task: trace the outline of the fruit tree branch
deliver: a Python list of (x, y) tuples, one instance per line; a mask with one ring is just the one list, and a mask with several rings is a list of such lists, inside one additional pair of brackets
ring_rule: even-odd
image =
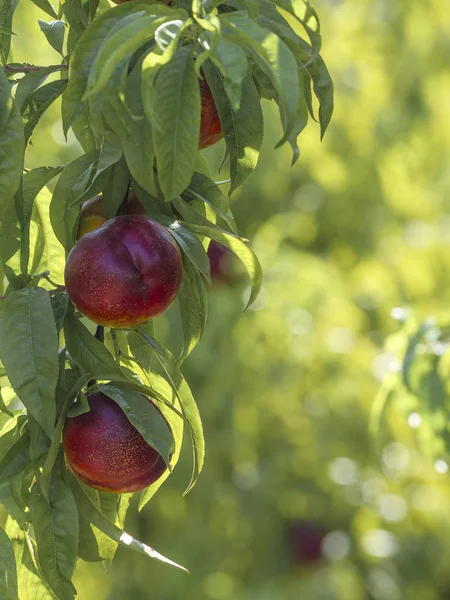
[(38, 71), (49, 68), (53, 69), (55, 71), (65, 70), (68, 69), (68, 65), (51, 65), (43, 66), (27, 65), (15, 66), (11, 65), (7, 65), (3, 67), (3, 68), (6, 73), (26, 73), (34, 71)]

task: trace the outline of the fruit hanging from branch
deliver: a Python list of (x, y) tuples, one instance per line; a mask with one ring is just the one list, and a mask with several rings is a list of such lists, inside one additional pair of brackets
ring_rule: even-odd
[(70, 299), (79, 311), (95, 323), (107, 327), (135, 327), (164, 312), (175, 298), (180, 287), (182, 272), (182, 257), (179, 249), (169, 232), (160, 224), (144, 216), (131, 216), (116, 217), (106, 222), (98, 229), (87, 234), (76, 244), (68, 255), (65, 271), (65, 285)]
[(92, 488), (106, 492), (121, 493), (135, 492), (147, 487), (159, 479), (167, 468), (164, 460), (156, 450), (150, 446), (130, 422), (118, 404), (100, 392), (88, 395), (89, 411), (78, 416), (67, 419), (63, 434), (63, 445), (68, 466), (75, 476)]
[[(249, 305), (255, 301), (262, 283), (262, 269), (247, 240), (240, 238), (228, 198), (256, 169), (264, 131), (262, 102), (273, 101), (279, 113), (283, 132), (277, 146), (289, 144), (295, 161), (299, 156), (298, 137), (314, 114), (312, 96), (316, 97), (322, 137), (333, 112), (333, 85), (320, 53), (321, 39), (318, 15), (307, 0), (247, 2), (191, 0), (152, 3), (130, 0), (109, 8), (103, 3), (63, 3), (57, 21), (39, 23), (49, 43), (61, 56), (61, 63), (43, 67), (27, 64), (9, 64), (12, 29), (20, 45), (20, 24), (11, 22), (16, 3), (10, 0), (2, 28), (0, 47), (4, 66), (0, 71), (0, 265), (1, 269), (0, 356), (4, 385), (13, 390), (14, 401), (0, 406), (4, 418), (0, 461), (2, 482), (21, 490), (7, 523), (10, 537), (24, 548), (19, 580), (11, 572), (9, 597), (27, 600), (28, 574), (36, 583), (35, 596), (74, 600), (76, 591), (71, 580), (78, 557), (114, 557), (107, 539), (168, 564), (179, 566), (123, 531), (124, 492), (142, 489), (141, 508), (150, 500), (178, 463), (185, 427), (189, 430), (194, 460), (187, 492), (196, 484), (204, 463), (205, 443), (200, 412), (181, 368), (202, 337), (208, 312), (206, 286), (216, 275), (207, 248), (211, 241), (240, 259), (250, 279)], [(74, 135), (82, 148), (80, 155), (68, 163), (30, 168), (27, 152), (42, 115), (61, 97), (63, 131)], [(153, 319), (173, 304), (180, 312), (182, 347), (167, 348), (155, 336)], [(222, 144), (230, 189), (216, 183), (200, 150), (214, 144)], [(118, 493), (115, 510), (105, 510), (105, 495), (102, 490)], [(54, 20), (58, 16), (48, 2), (37, 3)]]

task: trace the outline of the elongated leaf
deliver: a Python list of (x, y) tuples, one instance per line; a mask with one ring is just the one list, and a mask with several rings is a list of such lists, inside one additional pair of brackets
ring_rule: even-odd
[(327, 68), (321, 56), (314, 54), (312, 49), (306, 41), (296, 34), (289, 24), (269, 2), (262, 2), (261, 13), (258, 18), (258, 22), (266, 28), (271, 30), (284, 41), (300, 64), (300, 74), (304, 82), (304, 91), (311, 116), (314, 117), (308, 93), (310, 94), (310, 82), (312, 77), (314, 92), (319, 101), (319, 118), (321, 130), (322, 139), (331, 119), (334, 107), (333, 91), (333, 84)]
[(41, 288), (34, 287), (20, 290), (9, 295), (4, 302), (0, 316), (0, 357), (7, 371), (9, 380), (15, 391), (29, 412), (38, 422), (48, 435), (52, 437), (55, 424), (55, 395), (58, 376), (58, 336), (48, 293)]
[(38, 573), (35, 566), (36, 560), (34, 546), (28, 535), (28, 544), (26, 540), (27, 535), (12, 518), (8, 518), (6, 525), (6, 531), (12, 541), (16, 562), (18, 574), (18, 578), (19, 596), (20, 600), (29, 598), (35, 600), (55, 600), (55, 596), (49, 589)]
[[(177, 463), (179, 458), (183, 440), (184, 421), (168, 406), (159, 404), (159, 408), (170, 425), (173, 434), (174, 442), (174, 451), (170, 459), (171, 470), (173, 470)], [(152, 372), (148, 375), (151, 382), (152, 390), (156, 391), (161, 396), (171, 400), (172, 406), (178, 410), (181, 409), (179, 402), (169, 383), (157, 373)], [(139, 502), (139, 511), (141, 511), (163, 484), (170, 475), (169, 469), (167, 469), (160, 478), (144, 490), (142, 492)]]
[(185, 255), (194, 266), (196, 268), (210, 281), (210, 264), (209, 259), (199, 238), (189, 230), (184, 227), (177, 221), (173, 221), (168, 227), (168, 229), (182, 250)]
[(85, 515), (89, 515), (90, 521), (99, 529), (118, 543), (146, 556), (168, 565), (187, 571), (185, 568), (165, 557), (155, 550), (147, 545), (139, 541), (115, 525), (104, 516), (97, 507), (93, 504), (83, 490), (80, 485), (77, 492), (75, 490), (78, 505)]
[(22, 471), (30, 464), (29, 449), (30, 437), (27, 431), (13, 444), (2, 458), (0, 462), (0, 482), (3, 482)]
[(233, 40), (243, 45), (250, 51), (254, 60), (270, 79), (277, 92), (277, 101), (279, 105), (284, 131), (284, 135), (278, 144), (278, 146), (285, 142), (291, 133), (294, 126), (299, 99), (299, 84), (295, 58), (284, 41), (270, 31), (267, 30), (245, 16), (234, 14), (221, 15), (221, 21), (227, 35)]
[(183, 330), (183, 348), (176, 364), (181, 364), (193, 350), (199, 341), (203, 333), (206, 324), (207, 314), (207, 299), (206, 292), (202, 278), (194, 268), (184, 259), (184, 264), (182, 281), (178, 297), (181, 319)]
[(195, 484), (202, 469), (204, 461), (205, 451), (205, 445), (203, 433), (203, 428), (199, 411), (197, 405), (190, 389), (184, 377), (178, 367), (170, 351), (165, 348), (149, 335), (138, 329), (139, 333), (154, 350), (156, 356), (160, 362), (179, 401), (187, 423), (190, 428), (193, 446), (194, 463), (192, 477), (190, 482), (184, 493), (186, 495)]
[(25, 147), (24, 142), (23, 125), (17, 105), (12, 101), (9, 81), (2, 68), (0, 71), (0, 214), (3, 213), (7, 201), (14, 196), (19, 187), (23, 166), (23, 156)]
[[(233, 215), (231, 211), (228, 198), (223, 194), (218, 185), (216, 185), (212, 179), (206, 175), (199, 172), (195, 172), (189, 186), (183, 196), (184, 198), (189, 199), (199, 200), (212, 208), (219, 221), (222, 221), (224, 226), (228, 227), (232, 233), (237, 233), (236, 226)], [(191, 203), (195, 208), (196, 202)]]
[(91, 373), (94, 378), (102, 380), (126, 380), (126, 378), (115, 361), (113, 357), (102, 343), (94, 337), (80, 320), (75, 317), (72, 309), (67, 312), (64, 328), (64, 332), (67, 350), (72, 358), (84, 373)]
[(41, 30), (43, 32), (49, 43), (57, 52), (63, 55), (63, 47), (65, 30), (65, 26), (63, 20), (55, 20), (50, 22), (46, 22), (38, 18), (38, 22)]
[(256, 256), (243, 239), (234, 236), (222, 230), (191, 223), (185, 223), (186, 227), (199, 234), (204, 235), (219, 242), (230, 249), (242, 262), (250, 278), (252, 290), (248, 301), (245, 308), (248, 308), (256, 299), (259, 293), (262, 283), (262, 270), (259, 262)]
[(154, 86), (155, 102), (151, 118), (153, 129), (153, 139), (158, 168), (159, 181), (164, 195), (167, 200), (171, 200), (183, 191), (188, 185), (192, 177), (195, 167), (199, 143), (200, 113), (200, 90), (190, 47), (181, 47), (177, 51), (171, 61), (160, 69)]
[(0, 51), (2, 63), (6, 65), (10, 51), (11, 35), (12, 23), (13, 15), (18, 4), (19, 0), (1, 0), (0, 5), (0, 25), (3, 30), (0, 34)]
[(57, 425), (56, 425), (54, 438), (48, 451), (46, 459), (41, 472), (40, 483), (41, 490), (48, 502), (50, 499), (50, 492), (51, 476), (53, 468), (57, 459), (61, 443), (61, 436), (68, 411), (77, 395), (80, 391), (88, 382), (91, 377), (90, 373), (82, 375), (75, 383), (69, 392), (59, 415)]
[(75, 598), (76, 591), (71, 581), (74, 570), (78, 546), (78, 512), (74, 497), (68, 485), (61, 479), (53, 476), (50, 488), (50, 503), (46, 500), (37, 483), (32, 487), (30, 498), (30, 510), (35, 533), (40, 567), (47, 582), (58, 598), (62, 600)]
[(41, 258), (39, 264), (32, 264), (33, 268), (38, 272), (49, 271), (51, 279), (58, 284), (63, 285), (64, 279), (65, 251), (55, 234), (50, 221), (50, 206), (52, 198), (48, 188), (43, 188), (39, 193), (34, 200), (34, 210), (31, 218), (36, 221), (39, 227), (39, 231), (43, 238), (43, 249)]
[(130, 389), (120, 387), (120, 385), (110, 383), (99, 386), (100, 391), (116, 402), (124, 412), (131, 423), (139, 432), (149, 445), (157, 451), (162, 457), (168, 466), (170, 466), (170, 457), (173, 452), (174, 441), (173, 436), (165, 420), (159, 411), (150, 400), (146, 398), (142, 395)]
[(50, 106), (63, 92), (67, 85), (67, 79), (60, 79), (51, 82), (34, 91), (31, 95), (23, 113), (25, 121), (24, 132), (26, 141), (28, 141), (32, 134), (35, 127), (44, 113)]
[(0, 528), (0, 597), (4, 600), (19, 600), (18, 593), (17, 572), (13, 548), (10, 540), (4, 530)]
[(220, 72), (223, 78), (224, 88), (231, 106), (235, 111), (239, 111), (242, 95), (242, 84), (248, 71), (248, 63), (246, 55), (244, 51), (241, 47), (223, 36), (208, 56)]
[(184, 10), (176, 11), (165, 6), (155, 4), (150, 11), (143, 10), (127, 16), (114, 26), (101, 46), (89, 77), (87, 93), (91, 94), (98, 93), (106, 86), (115, 69), (123, 59), (127, 58), (152, 38), (157, 28), (168, 20), (170, 16), (185, 18), (186, 14)]
[(53, 7), (48, 0), (32, 0), (35, 5), (46, 13), (50, 16), (56, 19), (58, 18), (58, 16)]
[(302, 24), (310, 39), (314, 57), (320, 52), (321, 44), (320, 23), (317, 13), (311, 5), (309, 0), (275, 0), (274, 4), (275, 4), (297, 18)]
[(49, 75), (55, 72), (55, 67), (49, 66), (36, 71), (32, 71), (27, 73), (22, 77), (17, 85), (15, 100), (19, 110), (22, 112), (26, 107), (28, 101), (32, 93), (42, 85)]
[(215, 102), (219, 115), (230, 160), (230, 174), (232, 181), (229, 194), (243, 183), (256, 167), (263, 138), (263, 117), (258, 92), (250, 74), (245, 78), (242, 84), (242, 101), (237, 112), (233, 110), (224, 91), (223, 82), (217, 68), (205, 62), (204, 68)]
[(50, 207), (50, 217), (52, 226), (57, 237), (61, 244), (69, 251), (73, 245), (75, 240), (75, 231), (79, 210), (77, 206), (72, 206), (72, 202), (89, 187), (93, 173), (94, 164), (98, 159), (99, 155), (98, 151), (93, 151), (74, 160), (65, 167), (55, 187)]
[(116, 23), (126, 15), (136, 9), (127, 3), (124, 3), (104, 13), (96, 18), (79, 40), (71, 58), (69, 70), (69, 83), (63, 95), (62, 102), (62, 111), (63, 129), (66, 134), (76, 117), (80, 115), (85, 109), (85, 103), (80, 102), (85, 93), (91, 69), (101, 45)]

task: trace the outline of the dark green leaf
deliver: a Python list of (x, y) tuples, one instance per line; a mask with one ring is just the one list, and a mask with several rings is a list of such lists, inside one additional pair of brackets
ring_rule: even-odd
[(0, 5), (0, 25), (4, 31), (0, 33), (0, 52), (3, 65), (7, 62), (10, 50), (11, 36), (10, 32), (12, 28), (12, 23), (13, 15), (20, 0), (1, 0)]
[(19, 600), (18, 593), (17, 572), (14, 553), (11, 541), (3, 529), (0, 528), (0, 597), (4, 600)]
[(146, 398), (142, 395), (130, 389), (113, 383), (99, 385), (99, 390), (117, 403), (124, 412), (129, 420), (151, 447), (155, 449), (162, 457), (168, 466), (173, 449), (174, 442), (172, 434), (165, 420), (159, 411), (150, 400)]
[(42, 10), (50, 16), (56, 19), (58, 18), (58, 16), (53, 7), (48, 0), (32, 0), (36, 6)]
[(167, 227), (177, 243), (180, 247), (185, 255), (194, 266), (197, 269), (210, 281), (210, 264), (209, 259), (203, 246), (198, 237), (179, 223), (178, 221), (174, 221), (167, 226)]
[(65, 23), (61, 20), (55, 20), (50, 22), (46, 22), (38, 18), (38, 22), (41, 30), (43, 32), (49, 43), (57, 52), (63, 55), (63, 47), (65, 31)]
[(246, 269), (250, 278), (252, 290), (248, 301), (245, 308), (249, 307), (256, 299), (260, 290), (262, 282), (262, 270), (259, 262), (256, 256), (243, 239), (234, 236), (222, 230), (191, 223), (183, 223), (193, 231), (198, 234), (204, 235), (219, 242), (230, 249), (241, 261)]
[(32, 93), (23, 114), (25, 121), (24, 131), (26, 140), (28, 141), (32, 134), (35, 127), (44, 113), (49, 107), (63, 92), (67, 85), (67, 80), (64, 79), (51, 82), (43, 86)]
[(50, 217), (53, 229), (56, 236), (66, 250), (70, 250), (74, 243), (76, 235), (76, 227), (79, 211), (78, 207), (72, 205), (73, 201), (85, 191), (90, 184), (90, 181), (93, 176), (94, 163), (98, 160), (99, 155), (98, 151), (93, 151), (74, 160), (65, 167), (55, 187), (50, 207)]
[(34, 287), (17, 291), (10, 294), (4, 302), (0, 315), (0, 337), (2, 341), (0, 351), (1, 359), (7, 371), (9, 379), (16, 393), (32, 416), (36, 419), (50, 437), (52, 437), (55, 423), (55, 394), (58, 375), (58, 336), (48, 292), (41, 288)]
[(177, 364), (181, 364), (193, 350), (202, 336), (206, 324), (207, 314), (207, 297), (205, 287), (202, 279), (197, 270), (184, 260), (183, 276), (181, 286), (177, 297), (179, 303), (180, 313), (183, 330), (183, 348), (180, 356)]
[(128, 548), (158, 561), (185, 571), (186, 569), (162, 555), (154, 549), (139, 541), (115, 525), (105, 517), (85, 493), (85, 487), (78, 486), (78, 492), (74, 489), (76, 496), (78, 506), (83, 513), (88, 516), (90, 521), (99, 529), (112, 539), (124, 546)]
[(203, 467), (205, 451), (205, 445), (203, 433), (203, 428), (199, 411), (191, 391), (184, 377), (178, 367), (171, 353), (153, 338), (138, 328), (138, 332), (153, 349), (164, 370), (173, 389), (180, 403), (183, 414), (190, 429), (192, 438), (194, 462), (192, 477), (185, 494), (194, 486)]
[(2, 68), (0, 71), (0, 215), (4, 211), (6, 202), (13, 197), (18, 189), (21, 178), (23, 166), (23, 156), (25, 148), (24, 142), (22, 121), (16, 103), (12, 101), (9, 82)]
[(242, 100), (238, 112), (234, 111), (224, 91), (223, 82), (217, 69), (210, 64), (206, 63), (204, 69), (216, 104), (225, 138), (228, 153), (230, 157), (230, 173), (232, 181), (230, 193), (240, 186), (256, 167), (263, 138), (263, 118), (259, 96), (251, 75), (246, 76), (242, 84)]
[(66, 293), (59, 293), (51, 297), (51, 301), (56, 327), (59, 334), (62, 328), (64, 323), (65, 317), (68, 307), (68, 297)]
[(78, 545), (78, 512), (74, 497), (68, 485), (60, 478), (53, 476), (50, 488), (50, 502), (47, 501), (37, 484), (32, 487), (30, 498), (30, 510), (35, 533), (40, 567), (47, 582), (60, 600), (67, 600), (75, 598), (76, 591), (71, 581), (74, 571)]
[(102, 380), (126, 380), (126, 378), (115, 361), (113, 357), (102, 343), (96, 339), (74, 314), (72, 309), (67, 312), (64, 328), (67, 350), (74, 361), (84, 373), (91, 373), (94, 378)]
[(194, 171), (197, 157), (199, 142), (200, 114), (200, 90), (190, 47), (181, 47), (177, 51), (170, 62), (162, 67), (157, 75), (154, 87), (155, 100), (152, 113), (148, 114), (148, 105), (144, 105), (148, 116), (152, 123), (154, 147), (158, 166), (158, 175), (163, 194), (167, 200), (171, 200), (183, 191), (188, 186)]

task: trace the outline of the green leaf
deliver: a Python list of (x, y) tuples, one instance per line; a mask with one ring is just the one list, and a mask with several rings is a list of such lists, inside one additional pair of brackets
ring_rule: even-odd
[(0, 35), (0, 51), (2, 62), (2, 64), (6, 64), (10, 52), (11, 36), (10, 32), (12, 28), (12, 23), (13, 15), (20, 0), (2, 0), (0, 4), (0, 26), (7, 32), (2, 32)]
[(202, 469), (204, 461), (205, 451), (205, 445), (203, 433), (203, 428), (199, 411), (191, 391), (184, 377), (178, 367), (170, 351), (165, 348), (152, 337), (138, 329), (138, 332), (153, 349), (166, 374), (171, 385), (180, 403), (183, 414), (190, 429), (193, 446), (193, 456), (194, 460), (193, 471), (190, 483), (184, 493), (186, 495), (195, 484)]
[(73, 487), (78, 486), (78, 490), (74, 489), (76, 496), (78, 505), (81, 511), (88, 516), (90, 521), (99, 529), (116, 542), (128, 548), (165, 564), (187, 571), (185, 568), (165, 557), (155, 550), (147, 545), (139, 541), (115, 525), (105, 517), (85, 493), (85, 488), (76, 482)]
[(19, 600), (18, 593), (17, 573), (14, 553), (11, 541), (3, 529), (0, 528), (0, 597), (4, 600)]
[(4, 211), (7, 200), (13, 197), (19, 187), (23, 166), (23, 157), (25, 148), (22, 122), (17, 105), (12, 100), (9, 81), (2, 68), (0, 71), (0, 215)]
[(230, 171), (231, 181), (230, 194), (243, 183), (256, 167), (263, 138), (263, 117), (258, 92), (250, 74), (242, 82), (242, 99), (239, 110), (235, 112), (229, 102), (224, 90), (223, 82), (217, 69), (209, 63), (205, 63), (204, 70), (215, 101), (224, 135), (228, 153), (230, 157)]
[(177, 221), (173, 221), (167, 225), (167, 230), (171, 233), (175, 240), (182, 250), (184, 254), (194, 266), (197, 269), (210, 281), (210, 263), (206, 252), (198, 237), (182, 225)]
[(177, 297), (179, 305), (181, 319), (183, 330), (183, 348), (177, 363), (179, 365), (188, 357), (199, 341), (203, 333), (206, 324), (208, 308), (206, 290), (202, 279), (197, 270), (184, 259), (183, 275), (180, 289)]
[(273, 3), (283, 9), (298, 19), (302, 24), (310, 39), (313, 52), (313, 57), (317, 56), (320, 51), (321, 45), (320, 23), (317, 13), (313, 8), (308, 0), (277, 0)]
[(53, 311), (56, 327), (59, 334), (63, 326), (65, 318), (68, 308), (68, 297), (66, 293), (59, 293), (51, 297), (51, 303)]
[(300, 79), (303, 79), (303, 90), (310, 114), (314, 119), (310, 98), (310, 82), (312, 77), (314, 92), (319, 101), (319, 119), (321, 127), (321, 137), (323, 137), (331, 119), (334, 107), (333, 91), (333, 83), (326, 66), (321, 56), (313, 54), (313, 50), (309, 44), (294, 32), (287, 21), (282, 17), (276, 9), (267, 2), (263, 2), (261, 9), (261, 14), (258, 18), (258, 22), (266, 28), (271, 30), (284, 41), (300, 64)]
[(246, 55), (244, 51), (241, 47), (223, 36), (208, 56), (220, 72), (223, 78), (224, 89), (233, 110), (238, 111), (240, 107), (242, 92), (242, 84), (248, 71), (248, 63)]
[(46, 500), (36, 482), (31, 490), (30, 501), (30, 511), (35, 533), (40, 567), (47, 582), (58, 598), (62, 600), (75, 598), (76, 591), (71, 581), (74, 571), (78, 545), (78, 512), (74, 497), (68, 485), (60, 478), (53, 475), (50, 488), (50, 503)]
[(220, 17), (222, 25), (227, 36), (244, 46), (250, 52), (253, 59), (270, 79), (277, 92), (277, 101), (279, 105), (284, 131), (284, 136), (277, 145), (278, 147), (287, 140), (294, 126), (299, 99), (299, 83), (295, 58), (286, 44), (276, 35), (260, 26), (243, 15), (230, 13)]
[(129, 188), (130, 180), (130, 174), (124, 158), (121, 158), (121, 160), (113, 166), (110, 175), (108, 182), (103, 192), (103, 204), (106, 217), (111, 218), (115, 216), (119, 209), (121, 204), (126, 196)]
[(58, 376), (58, 337), (48, 292), (41, 288), (33, 287), (11, 293), (4, 302), (0, 315), (0, 357), (7, 371), (12, 387), (27, 409), (51, 438), (55, 424), (55, 395)]
[(25, 74), (20, 80), (17, 85), (15, 97), (15, 101), (20, 111), (23, 112), (32, 93), (42, 85), (49, 75), (55, 72), (55, 67), (49, 66), (36, 71), (32, 71)]
[(245, 307), (248, 308), (256, 299), (259, 293), (262, 283), (262, 270), (259, 262), (256, 256), (243, 239), (234, 236), (225, 231), (192, 223), (184, 223), (184, 225), (196, 233), (200, 234), (215, 240), (227, 247), (241, 260), (250, 278), (251, 284), (251, 292), (250, 297)]
[(30, 225), (35, 198), (44, 186), (62, 171), (62, 167), (40, 167), (29, 171), (24, 174), (21, 191), (18, 195), (21, 201), (20, 210), (18, 210), (18, 214), (21, 225), (21, 267), (23, 272), (28, 272), (28, 267), (30, 248)]
[(99, 51), (89, 76), (87, 94), (98, 94), (107, 84), (114, 71), (121, 61), (130, 56), (144, 44), (150, 40), (159, 26), (165, 23), (170, 16), (179, 16), (183, 19), (186, 15), (184, 10), (175, 10), (165, 6), (154, 4), (151, 10), (151, 14), (147, 14), (146, 10), (139, 11), (125, 17), (113, 27), (104, 41)]
[(29, 450), (30, 436), (27, 430), (8, 450), (0, 462), (0, 482), (4, 482), (25, 469), (30, 463)]
[(151, 125), (145, 116), (141, 93), (142, 83), (142, 60), (135, 67), (128, 78), (126, 90), (126, 102), (136, 120), (137, 126), (132, 139), (127, 140), (123, 140), (123, 146), (126, 162), (132, 176), (140, 186), (153, 195), (157, 195), (153, 168), (154, 162), (154, 152)]
[(133, 390), (113, 383), (105, 384), (99, 386), (99, 390), (118, 404), (126, 415), (131, 423), (139, 432), (149, 445), (159, 453), (169, 467), (174, 444), (173, 436), (165, 420), (159, 411), (151, 401)]
[(93, 174), (94, 164), (98, 159), (99, 155), (98, 151), (93, 151), (76, 159), (65, 166), (56, 185), (54, 190), (50, 207), (50, 219), (55, 235), (66, 250), (70, 250), (75, 242), (77, 221), (79, 212), (79, 208), (73, 205), (73, 201), (85, 191), (89, 187)]
[(41, 87), (32, 93), (23, 113), (25, 124), (24, 130), (26, 142), (28, 141), (32, 134), (35, 127), (44, 113), (50, 106), (63, 92), (67, 85), (67, 80), (61, 79), (49, 83)]
[(42, 468), (40, 479), (40, 486), (45, 498), (49, 501), (50, 488), (52, 471), (57, 459), (61, 443), (61, 436), (68, 411), (72, 404), (75, 398), (81, 390), (88, 382), (92, 375), (88, 373), (82, 375), (75, 383), (68, 393), (58, 418), (58, 421), (55, 429), (55, 433), (44, 464)]
[[(148, 114), (149, 106), (145, 105), (148, 118), (151, 119), (153, 130), (153, 139), (158, 168), (158, 176), (162, 191), (167, 200), (171, 200), (186, 189), (191, 179), (196, 165), (199, 142), (200, 114), (200, 92), (191, 49), (187, 47), (182, 47), (177, 50), (170, 63), (161, 67), (154, 84), (154, 103), (152, 113)], [(143, 78), (143, 85), (147, 83)]]
[(69, 68), (69, 83), (63, 95), (62, 102), (62, 111), (63, 129), (66, 134), (76, 117), (83, 113), (86, 104), (80, 101), (85, 93), (91, 69), (101, 45), (116, 23), (136, 8), (130, 7), (129, 3), (123, 3), (97, 17), (91, 24), (79, 40), (71, 57)]
[(61, 20), (55, 20), (50, 22), (46, 22), (38, 18), (38, 22), (41, 30), (43, 32), (49, 43), (55, 50), (63, 56), (63, 47), (65, 31), (65, 23)]
[[(170, 385), (163, 377), (156, 373), (152, 372), (150, 376), (152, 390), (161, 396), (166, 398), (171, 399), (171, 407), (160, 403), (159, 407), (165, 418), (169, 424), (173, 435), (174, 443), (174, 451), (170, 459), (171, 470), (173, 470), (179, 459), (183, 438), (184, 420), (177, 415), (172, 408), (181, 409), (179, 402)], [(167, 469), (160, 478), (144, 490), (142, 492), (139, 502), (139, 510), (140, 512), (149, 501), (160, 488), (169, 476), (171, 471)]]
[[(223, 194), (218, 185), (209, 177), (199, 172), (195, 172), (191, 181), (183, 196), (185, 198), (190, 198), (199, 200), (211, 208), (223, 225), (229, 228), (232, 233), (237, 233), (234, 217), (231, 211), (228, 198)], [(197, 204), (193, 201), (192, 205)]]
[(102, 343), (96, 339), (74, 314), (73, 309), (67, 312), (64, 328), (67, 350), (74, 361), (84, 373), (91, 373), (94, 378), (102, 380), (126, 380), (125, 376), (120, 369), (113, 357)]
[[(49, 271), (52, 280), (59, 284), (64, 284), (65, 250), (57, 238), (53, 230), (50, 220), (50, 206), (52, 198), (48, 188), (43, 188), (34, 201), (34, 209), (32, 218), (36, 223), (43, 238), (43, 242), (44, 246), (41, 259), (39, 263), (36, 267), (37, 272)], [(33, 268), (35, 267), (33, 262)]]
[(35, 5), (46, 13), (50, 16), (56, 19), (58, 18), (58, 16), (53, 7), (48, 0), (32, 0)]
[(14, 415), (8, 407), (3, 399), (1, 391), (1, 387), (0, 389), (0, 411), (7, 414), (12, 417), (14, 416)]

